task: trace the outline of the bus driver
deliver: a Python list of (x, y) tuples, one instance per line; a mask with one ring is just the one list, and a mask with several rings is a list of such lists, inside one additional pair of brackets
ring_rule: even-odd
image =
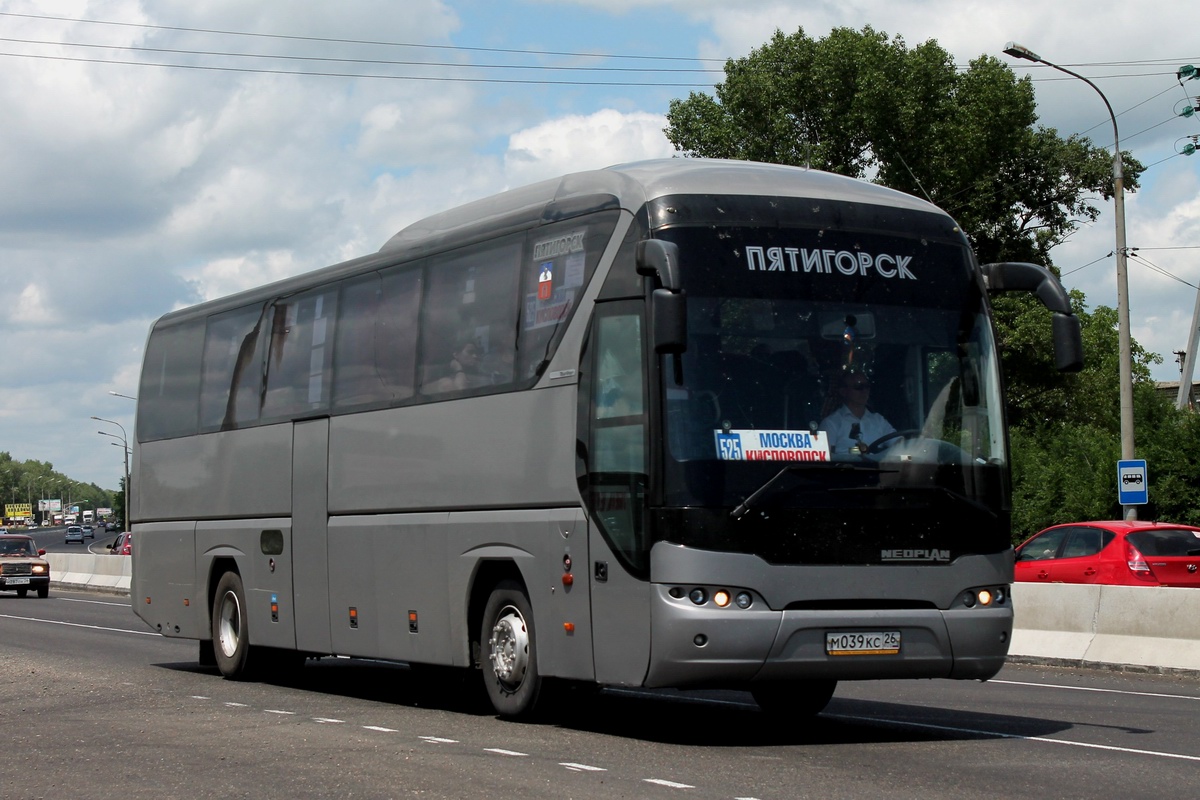
[(842, 373), (838, 390), (842, 405), (821, 421), (820, 428), (826, 432), (831, 455), (852, 454), (866, 456), (869, 444), (896, 430), (884, 416), (869, 409), (867, 405), (870, 392), (870, 381), (864, 373), (850, 370)]

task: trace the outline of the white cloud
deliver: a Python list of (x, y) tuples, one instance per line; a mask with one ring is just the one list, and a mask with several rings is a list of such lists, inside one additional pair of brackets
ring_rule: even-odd
[(512, 186), (519, 186), (560, 174), (600, 168), (618, 163), (672, 156), (673, 149), (662, 132), (666, 124), (665, 116), (648, 113), (623, 113), (610, 109), (604, 109), (587, 116), (573, 115), (550, 120), (512, 135), (505, 158), (505, 172)]

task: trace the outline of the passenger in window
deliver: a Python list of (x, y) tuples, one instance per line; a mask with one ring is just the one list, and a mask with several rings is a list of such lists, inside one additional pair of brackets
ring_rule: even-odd
[(831, 454), (849, 454), (867, 456), (870, 444), (896, 430), (886, 418), (868, 408), (871, 387), (869, 379), (863, 372), (849, 370), (842, 373), (837, 391), (843, 404), (820, 422), (820, 426), (827, 434)]
[(478, 343), (473, 339), (467, 341), (458, 348), (453, 355), (450, 365), (450, 376), (452, 383), (452, 388), (457, 390), (475, 388), (490, 384), (491, 380), (482, 370), (480, 349)]

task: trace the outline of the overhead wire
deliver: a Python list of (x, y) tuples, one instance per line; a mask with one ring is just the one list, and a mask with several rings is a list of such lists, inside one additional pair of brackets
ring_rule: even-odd
[[(152, 24), (0, 11), (0, 16), (67, 23), (167, 31), (271, 40), (409, 48), (469, 53), (474, 52), (528, 56), (676, 63), (680, 62), (724, 64), (729, 59), (654, 55), (599, 53), (572, 51), (483, 47), (269, 33)], [(487, 64), (252, 53), (54, 41), (0, 38), (4, 42), (193, 56), (290, 61), (471, 70), (516, 70), (558, 72), (668, 74), (688, 73), (721, 74), (718, 68), (627, 67), (538, 64)], [(654, 80), (632, 81), (561, 80), (439, 75), (403, 75), (200, 64), (170, 63), (39, 54), (0, 52), (0, 56), (61, 61), (239, 73), (443, 82), (538, 85), (703, 88), (711, 86), (713, 82), (689, 83)], [(1158, 59), (1067, 64), (1074, 68), (1132, 67), (1156, 67), (1200, 58)], [(1170, 75), (1180, 76), (1174, 71), (1107, 74), (1091, 77), (1095, 80)], [(1170, 91), (1174, 86), (1148, 97), (1116, 114), (1118, 118)], [(1128, 141), (1172, 121), (1173, 116), (1124, 138)], [(1030, 81), (1075, 80), (1071, 76), (1039, 78), (1030, 77)], [(1061, 274), (1069, 275), (1103, 260), (1106, 256)], [(1181, 154), (1177, 153), (1144, 166), (1146, 170)], [(1080, 136), (1110, 122), (1105, 120), (1083, 131)], [(1048, 67), (1038, 64), (1027, 67), (1031, 70)]]

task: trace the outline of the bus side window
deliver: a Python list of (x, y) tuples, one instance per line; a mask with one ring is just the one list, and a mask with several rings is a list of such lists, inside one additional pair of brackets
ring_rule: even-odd
[(137, 435), (140, 441), (149, 441), (197, 434), (200, 366), (204, 340), (204, 321), (200, 319), (164, 328), (155, 327), (149, 338), (138, 396)]
[(270, 310), (270, 336), (265, 389), (262, 402), (262, 416), (263, 420), (280, 419), (326, 409), (329, 401), (329, 375), (331, 359), (331, 337), (337, 298), (336, 289), (324, 288), (276, 302)]
[(422, 283), (420, 268), (406, 264), (403, 269), (393, 269), (349, 282), (343, 287), (336, 339), (334, 405), (338, 408), (399, 402), (411, 398), (414, 393), (418, 310)]
[[(523, 236), (511, 236), (476, 247), (431, 259), (427, 274), (427, 293), (421, 325), (420, 393), (430, 395), (465, 390), (484, 394), (513, 381), (516, 343), (518, 265), (523, 251)], [(459, 362), (456, 357), (466, 345), (475, 345), (471, 363)]]
[(646, 443), (645, 390), (642, 361), (642, 316), (638, 313), (599, 316), (596, 327), (594, 379), (592, 383), (592, 444), (589, 465), (592, 509), (611, 546), (634, 568), (644, 568), (645, 549), (643, 540), (642, 499), (646, 483)]
[(555, 337), (565, 330), (579, 297), (592, 275), (612, 236), (619, 214), (615, 209), (540, 226), (530, 234), (530, 248), (522, 270), (522, 317), (518, 357), (517, 380), (532, 377), (543, 362), (551, 356), (556, 345)]
[(257, 304), (216, 315), (208, 319), (202, 369), (200, 423), (202, 431), (225, 430), (255, 422), (258, 418), (262, 374), (259, 335), (263, 322), (263, 309)]

